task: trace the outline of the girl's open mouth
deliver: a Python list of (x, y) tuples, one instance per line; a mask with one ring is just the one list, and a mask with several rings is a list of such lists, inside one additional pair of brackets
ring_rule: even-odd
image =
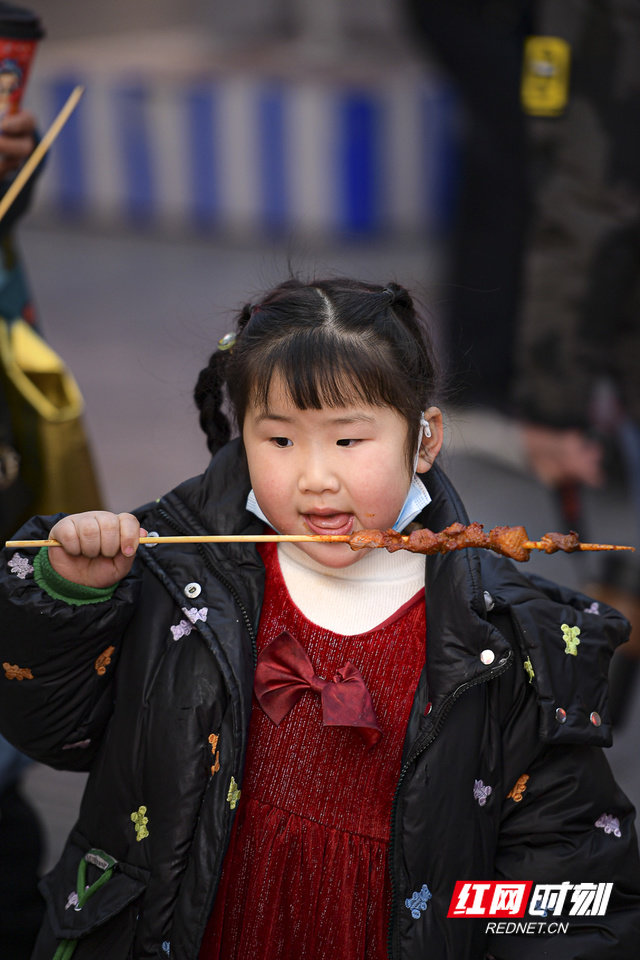
[(353, 531), (354, 519), (354, 515), (349, 513), (337, 513), (324, 515), (316, 514), (304, 514), (304, 521), (311, 534), (316, 535), (330, 534), (337, 535), (350, 535)]

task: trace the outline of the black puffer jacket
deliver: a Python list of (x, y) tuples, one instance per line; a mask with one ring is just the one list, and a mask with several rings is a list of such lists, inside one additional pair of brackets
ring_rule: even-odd
[[(394, 802), (389, 861), (394, 884), (389, 950), (395, 960), (480, 960), (484, 958), (633, 958), (640, 933), (640, 875), (632, 808), (614, 783), (599, 747), (611, 742), (604, 683), (611, 651), (625, 634), (626, 622), (610, 608), (586, 613), (590, 600), (538, 580), (528, 581), (513, 564), (467, 550), (427, 559), (427, 666), (418, 688), (407, 731), (402, 769)], [(119, 585), (111, 601), (71, 605), (42, 591), (26, 563), (7, 550), (2, 572), (1, 731), (34, 758), (60, 768), (91, 771), (79, 818), (59, 863), (43, 884), (49, 912), (34, 957), (51, 960), (59, 938), (81, 938), (73, 960), (195, 959), (210, 911), (241, 785), (264, 571), (254, 545), (143, 547), (133, 573)], [(486, 920), (446, 919), (455, 881), (496, 879), (615, 883), (606, 917), (571, 918), (570, 934), (562, 936), (485, 936)], [(240, 445), (231, 442), (205, 472), (139, 512), (143, 525), (160, 533), (260, 533), (260, 525), (244, 508), (249, 481)], [(467, 517), (447, 478), (435, 468), (427, 477), (433, 501), (422, 518), (434, 530)], [(79, 860), (92, 848), (103, 852), (91, 855), (80, 890), (100, 877), (109, 856), (118, 862), (111, 876), (77, 911), (74, 906)], [(578, 656), (565, 654), (562, 624), (580, 627)], [(20, 535), (45, 536), (51, 520), (34, 520)], [(432, 896), (424, 910), (406, 904), (426, 884)], [(609, 832), (595, 824), (605, 814), (618, 819), (620, 829)], [(522, 775), (529, 775), (523, 793), (507, 796)], [(522, 664), (528, 657), (535, 673), (532, 684)], [(599, 727), (589, 720), (594, 711), (603, 719)], [(481, 797), (476, 780), (492, 790)]]

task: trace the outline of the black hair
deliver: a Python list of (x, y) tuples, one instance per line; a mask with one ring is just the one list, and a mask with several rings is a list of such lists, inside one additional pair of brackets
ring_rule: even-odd
[(293, 404), (300, 409), (317, 409), (361, 403), (394, 408), (408, 423), (407, 456), (411, 464), (417, 442), (421, 412), (435, 400), (438, 376), (431, 340), (407, 290), (393, 282), (384, 287), (346, 279), (304, 281), (289, 279), (267, 293), (257, 305), (246, 305), (237, 318), (236, 341), (230, 350), (217, 349), (199, 376), (194, 394), (210, 452), (215, 453), (232, 436), (232, 424), (224, 411), (226, 397), (240, 433), (249, 402), (266, 408), (272, 376), (278, 373)]

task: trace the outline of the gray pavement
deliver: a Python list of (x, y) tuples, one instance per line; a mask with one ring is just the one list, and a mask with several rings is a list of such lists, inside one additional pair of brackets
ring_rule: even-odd
[[(428, 242), (324, 249), (293, 241), (286, 246), (258, 244), (252, 247), (152, 236), (107, 236), (34, 224), (23, 231), (22, 238), (45, 333), (77, 377), (87, 403), (86, 417), (103, 485), (105, 506), (117, 510), (132, 508), (162, 494), (174, 484), (204, 468), (208, 457), (190, 395), (195, 379), (219, 336), (231, 327), (234, 310), (288, 273), (288, 263), (303, 274), (337, 272), (375, 281), (398, 280), (417, 292), (436, 318), (440, 289), (441, 255)], [(498, 431), (489, 448), (479, 450), (462, 417), (452, 418), (442, 461), (464, 498), (470, 517), (487, 525), (524, 523), (533, 535), (560, 528), (556, 505), (549, 492), (512, 466), (508, 438)], [(54, 862), (77, 811), (85, 776), (58, 772), (36, 765), (27, 774), (27, 789), (44, 820), (48, 841), (47, 868)], [(618, 491), (610, 489), (587, 498), (589, 537), (624, 541), (628, 531), (627, 504)], [(608, 756), (622, 785), (637, 803), (640, 799), (636, 738), (640, 716), (640, 702), (636, 704), (631, 721)], [(592, 569), (584, 557), (559, 555), (532, 559), (530, 568), (574, 586), (591, 577)]]

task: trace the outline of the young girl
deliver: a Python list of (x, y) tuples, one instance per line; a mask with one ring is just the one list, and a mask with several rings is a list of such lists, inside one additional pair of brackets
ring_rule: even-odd
[[(405, 289), (332, 280), (310, 283), (287, 281), (240, 315), (236, 333), (223, 337), (195, 389), (213, 460), (205, 473), (131, 515), (100, 512), (33, 520), (19, 536), (56, 538), (63, 545), (35, 555), (7, 550), (3, 573), (2, 732), (39, 761), (90, 773), (78, 820), (59, 863), (41, 884), (49, 907), (34, 958), (223, 960), (432, 960), (635, 957), (640, 926), (640, 881), (633, 809), (613, 781), (600, 747), (611, 743), (604, 682), (611, 653), (626, 631), (618, 613), (539, 579), (529, 580), (513, 564), (481, 550), (431, 556), (352, 549), (345, 543), (260, 544), (246, 543), (137, 546), (141, 528), (162, 535), (297, 533), (325, 534), (420, 524), (435, 530), (468, 518), (435, 459), (443, 439), (430, 346)], [(528, 923), (526, 935), (515, 935), (495, 916)], [(230, 407), (241, 436), (233, 440), (225, 409)], [(568, 932), (552, 937), (558, 920), (567, 920)], [(455, 891), (457, 880), (481, 883)]]

